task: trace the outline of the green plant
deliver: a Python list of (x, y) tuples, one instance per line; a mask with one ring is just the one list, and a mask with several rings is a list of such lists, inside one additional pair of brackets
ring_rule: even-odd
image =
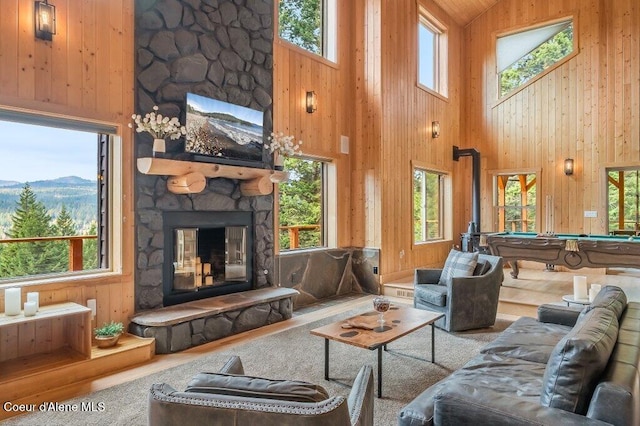
[(108, 323), (104, 323), (101, 327), (94, 329), (94, 333), (96, 337), (104, 337), (113, 336), (122, 333), (124, 327), (121, 322), (115, 322), (113, 321)]

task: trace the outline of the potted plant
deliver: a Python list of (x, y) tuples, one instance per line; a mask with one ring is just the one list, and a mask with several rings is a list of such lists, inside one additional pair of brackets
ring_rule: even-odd
[(100, 348), (106, 348), (111, 347), (117, 344), (119, 338), (123, 331), (124, 327), (121, 322), (117, 322), (111, 321), (110, 323), (104, 323), (101, 327), (94, 329), (94, 334), (97, 345)]

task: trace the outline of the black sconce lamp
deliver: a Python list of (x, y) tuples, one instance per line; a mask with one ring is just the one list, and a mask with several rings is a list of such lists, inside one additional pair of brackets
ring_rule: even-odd
[(574, 171), (574, 161), (572, 158), (568, 158), (564, 160), (564, 171), (565, 175), (572, 175)]
[(440, 135), (440, 126), (439, 121), (433, 121), (432, 124), (432, 138), (438, 138)]
[(51, 41), (53, 34), (56, 34), (56, 27), (55, 6), (48, 3), (48, 0), (36, 1), (34, 5), (34, 14), (35, 36), (40, 39)]
[(312, 113), (316, 111), (317, 109), (317, 97), (315, 92), (313, 91), (307, 91), (306, 94), (306, 110), (308, 113)]

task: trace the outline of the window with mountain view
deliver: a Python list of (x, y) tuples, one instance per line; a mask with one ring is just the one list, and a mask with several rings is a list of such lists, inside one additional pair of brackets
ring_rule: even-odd
[(497, 68), (499, 75), (500, 96), (503, 96), (522, 86), (571, 54), (574, 50), (574, 27), (573, 20), (569, 19), (534, 28), (530, 28), (517, 32), (498, 37), (496, 43)]
[[(0, 281), (57, 275), (67, 273), (108, 268), (107, 186), (109, 181), (107, 173), (108, 155), (110, 136), (69, 123), (72, 129), (56, 127), (67, 122), (57, 122), (55, 127), (36, 124), (39, 118), (26, 117), (24, 122), (0, 120), (0, 149), (4, 152), (0, 157)], [(54, 124), (51, 119), (44, 119), (44, 124)]]
[(279, 184), (279, 245), (281, 250), (290, 250), (322, 247), (326, 246), (325, 239), (324, 219), (325, 203), (324, 185), (325, 163), (308, 159), (286, 157), (284, 166), (289, 174), (289, 181)]
[(336, 58), (337, 0), (280, 0), (278, 11), (278, 33), (280, 38), (301, 48), (335, 62)]

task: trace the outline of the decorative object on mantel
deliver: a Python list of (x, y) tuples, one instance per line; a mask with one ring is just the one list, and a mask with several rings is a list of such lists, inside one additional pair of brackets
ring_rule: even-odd
[(123, 331), (124, 327), (121, 322), (115, 322), (111, 321), (113, 322), (103, 324), (103, 326), (95, 329), (94, 332), (96, 343), (99, 348), (106, 348), (111, 347), (117, 344), (119, 338)]
[[(153, 155), (166, 152), (166, 145), (165, 140), (168, 136), (172, 141), (186, 134), (186, 127), (181, 125), (177, 117), (170, 118), (158, 113), (159, 107), (154, 105), (153, 111), (144, 115), (144, 116), (133, 114), (132, 117), (136, 126), (136, 132), (140, 133), (145, 132), (149, 133), (154, 139), (153, 144)], [(133, 129), (133, 124), (129, 122), (129, 127)]]
[(263, 146), (273, 154), (274, 162), (274, 168), (277, 170), (284, 170), (284, 157), (286, 157), (302, 153), (300, 146), (303, 142), (301, 141), (295, 142), (293, 136), (287, 136), (282, 132), (272, 132), (268, 139), (268, 143)]

